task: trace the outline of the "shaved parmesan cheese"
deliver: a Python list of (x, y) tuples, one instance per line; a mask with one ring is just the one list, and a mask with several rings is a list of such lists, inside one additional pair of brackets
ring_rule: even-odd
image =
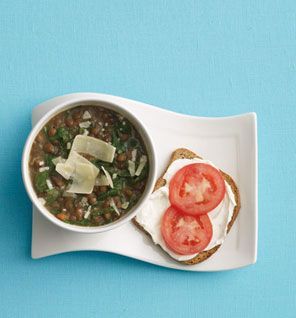
[(110, 207), (112, 207), (117, 214), (120, 215), (120, 212), (117, 207), (113, 199), (114, 198), (111, 198), (110, 203)]
[(71, 179), (70, 178), (73, 174), (75, 169), (75, 165), (70, 165), (70, 164), (66, 162), (64, 163), (57, 163), (56, 166), (56, 170), (61, 176), (67, 180)]
[(128, 169), (130, 173), (130, 174), (132, 177), (135, 176), (135, 162), (130, 160), (128, 160)]
[(90, 165), (93, 171), (96, 176), (99, 172), (99, 169), (88, 160), (74, 151), (71, 151), (69, 156), (65, 163), (58, 163), (56, 166), (56, 171), (61, 174), (64, 178), (68, 180), (73, 174), (75, 170), (75, 165), (78, 163), (82, 163)]
[(79, 123), (79, 127), (82, 128), (89, 128), (91, 126), (91, 122), (90, 121), (87, 121)]
[(48, 189), (51, 189), (49, 190), (53, 189), (53, 186), (50, 179), (48, 179), (47, 178), (46, 183), (48, 187)]
[(93, 190), (95, 183), (96, 176), (92, 167), (91, 164), (81, 163), (76, 163), (75, 165), (75, 169), (72, 176), (73, 181), (70, 187), (67, 191), (68, 192), (73, 193), (90, 194)]
[(66, 162), (66, 159), (65, 159), (60, 156), (59, 157), (53, 158), (52, 161), (53, 164), (56, 165), (59, 163), (63, 163)]
[(71, 150), (70, 154), (67, 160), (67, 163), (75, 164), (76, 163), (82, 163), (91, 165), (91, 166), (93, 170), (96, 175), (99, 173), (99, 168), (98, 168), (88, 160), (81, 155), (75, 151)]
[(70, 151), (75, 151), (81, 153), (85, 153), (91, 155), (100, 160), (108, 162), (112, 162), (113, 161), (116, 148), (109, 144), (101, 140), (96, 138), (83, 135), (77, 135), (74, 140), (72, 146), (72, 150)]
[(85, 111), (82, 117), (84, 120), (90, 119), (91, 118), (91, 114), (87, 111)]
[(132, 150), (132, 154), (131, 152), (132, 156), (132, 161), (136, 161), (137, 151), (137, 149)]
[(136, 176), (139, 176), (141, 173), (147, 162), (147, 156), (143, 155), (142, 155), (140, 159), (140, 162), (138, 167), (135, 173)]
[(49, 167), (41, 167), (40, 169), (39, 167), (39, 172), (43, 172), (49, 170)]
[(109, 182), (106, 176), (105, 175), (101, 175), (96, 179), (95, 184), (97, 186), (109, 186)]
[(65, 163), (58, 163), (56, 166), (56, 171), (60, 174), (66, 179), (68, 180), (72, 177), (73, 181), (67, 192), (74, 193), (91, 193), (95, 184), (96, 178), (100, 170), (88, 160), (74, 151), (71, 151), (69, 156)]
[(71, 148), (71, 143), (69, 141), (66, 146), (66, 147), (69, 151)]
[(44, 205), (45, 205), (46, 201), (44, 198), (40, 197), (38, 199), (41, 204)]
[(84, 216), (84, 219), (88, 219), (89, 215), (90, 217), (91, 209), (93, 207), (89, 206)]
[(112, 189), (113, 187), (113, 182), (111, 177), (108, 171), (102, 166), (101, 167), (101, 168), (103, 171), (108, 181), (108, 186), (109, 184)]
[(63, 197), (70, 197), (75, 198), (78, 196), (74, 193), (72, 193), (64, 192), (63, 195)]
[(45, 163), (44, 161), (40, 161), (39, 164), (39, 166), (43, 166)]
[(113, 173), (112, 176), (112, 178), (113, 180), (117, 178), (117, 173)]
[(124, 202), (121, 207), (124, 209), (127, 209), (129, 205), (129, 202)]
[(86, 136), (90, 133), (89, 132), (87, 129), (84, 129), (83, 135)]

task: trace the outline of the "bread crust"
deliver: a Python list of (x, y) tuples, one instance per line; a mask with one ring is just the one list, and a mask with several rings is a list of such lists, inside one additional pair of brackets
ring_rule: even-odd
[[(174, 151), (171, 157), (167, 167), (165, 171), (161, 177), (157, 180), (153, 191), (155, 191), (166, 184), (166, 180), (163, 177), (169, 167), (173, 161), (180, 159), (192, 159), (196, 158), (203, 159), (193, 152), (187, 149), (183, 148), (179, 148)], [(235, 221), (238, 215), (241, 205), (240, 194), (237, 186), (231, 176), (221, 170), (220, 171), (222, 174), (224, 179), (230, 186), (234, 194), (236, 202), (236, 206), (234, 208), (232, 217), (227, 227), (227, 232), (228, 234)], [(189, 260), (184, 261), (180, 261), (174, 260), (183, 264), (189, 265), (193, 265), (204, 261), (214, 254), (218, 250), (221, 245), (220, 244), (207, 251), (203, 251), (193, 258)], [(152, 239), (150, 235), (136, 220), (134, 217), (133, 221), (136, 226), (147, 234)]]

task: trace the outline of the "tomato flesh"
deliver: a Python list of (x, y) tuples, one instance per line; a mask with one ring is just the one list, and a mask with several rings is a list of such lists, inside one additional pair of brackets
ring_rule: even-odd
[(162, 219), (161, 228), (161, 232), (164, 240), (169, 249), (173, 251), (178, 254), (185, 255), (195, 254), (200, 252), (204, 250), (207, 246), (211, 240), (213, 231), (212, 230), (212, 225), (208, 215), (194, 216), (189, 215), (185, 215), (174, 207), (170, 206), (166, 211)]
[(203, 215), (216, 208), (223, 199), (225, 195), (225, 183), (220, 171), (208, 164), (200, 163), (195, 163), (186, 166), (179, 170), (173, 177), (170, 182), (169, 189), (169, 197), (171, 204), (184, 213), (190, 215)]

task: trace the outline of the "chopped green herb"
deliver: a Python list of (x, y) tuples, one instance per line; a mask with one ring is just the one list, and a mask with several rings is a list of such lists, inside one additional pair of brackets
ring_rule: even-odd
[(105, 199), (109, 197), (116, 196), (118, 193), (118, 189), (112, 188), (114, 189), (110, 189), (109, 191), (102, 193), (98, 195), (97, 200), (100, 201)]
[(75, 224), (84, 226), (88, 226), (92, 224), (91, 223), (89, 219), (83, 219), (80, 221), (63, 221), (70, 224)]
[(48, 166), (50, 169), (51, 170), (55, 169), (55, 165), (53, 164), (52, 159), (56, 158), (52, 155), (48, 154), (46, 154), (45, 157), (45, 166)]
[(112, 145), (115, 147), (117, 152), (120, 153), (125, 151), (126, 149), (126, 144), (120, 140), (120, 139), (117, 134), (115, 130), (113, 130), (112, 133)]
[(44, 171), (42, 172), (38, 172), (35, 177), (35, 186), (37, 191), (40, 192), (44, 192), (46, 191), (48, 187), (46, 181), (48, 179), (49, 173), (48, 171)]
[(50, 212), (54, 214), (57, 214), (61, 212), (61, 210), (57, 209), (50, 209)]
[(46, 202), (49, 204), (53, 203), (60, 195), (59, 191), (56, 189), (49, 189), (48, 191), (47, 189)]
[(136, 148), (139, 144), (138, 140), (135, 138), (131, 137), (127, 142), (128, 147), (131, 148)]
[(120, 123), (119, 121), (116, 128), (122, 133), (129, 133), (131, 132), (131, 128), (130, 124), (125, 121), (121, 121)]
[(143, 180), (147, 177), (149, 171), (148, 164), (146, 164), (141, 173), (138, 177), (129, 179), (128, 182), (131, 185), (135, 184)]
[(117, 177), (117, 178), (113, 180), (113, 183), (114, 189), (118, 189), (120, 192), (121, 190), (125, 185), (126, 181), (126, 179), (121, 177)]
[(64, 127), (61, 127), (57, 129), (57, 134), (58, 138), (62, 141), (63, 144), (65, 144), (70, 141), (72, 137), (69, 131), (69, 130)]
[(119, 177), (130, 178), (131, 178), (131, 175), (129, 171), (125, 169), (126, 170), (118, 170), (117, 174)]
[(54, 136), (48, 137), (50, 141), (54, 141), (57, 140), (61, 142), (64, 145), (71, 140), (72, 140), (72, 136), (69, 130), (70, 129), (68, 129), (64, 127), (60, 127), (57, 129), (57, 133)]

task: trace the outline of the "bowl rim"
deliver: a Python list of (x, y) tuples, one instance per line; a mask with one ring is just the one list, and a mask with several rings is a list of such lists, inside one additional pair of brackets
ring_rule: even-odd
[[(73, 232), (84, 233), (98, 233), (111, 230), (121, 226), (133, 218), (152, 192), (156, 181), (157, 162), (155, 149), (153, 141), (146, 127), (128, 108), (123, 106), (116, 102), (107, 101), (102, 98), (93, 96), (90, 97), (84, 96), (60, 102), (42, 116), (30, 132), (27, 138), (23, 149), (22, 158), (22, 177), (25, 188), (31, 201), (40, 213), (44, 216), (51, 222), (59, 227)], [(91, 227), (75, 225), (63, 222), (50, 213), (41, 203), (33, 187), (30, 175), (29, 166), (30, 151), (34, 140), (39, 132), (46, 123), (57, 114), (69, 109), (76, 107), (77, 106), (100, 106), (117, 112), (130, 121), (135, 127), (138, 132), (141, 136), (146, 147), (149, 160), (149, 172), (147, 181), (144, 192), (135, 206), (124, 216), (116, 221), (106, 225), (98, 226), (91, 226)]]

